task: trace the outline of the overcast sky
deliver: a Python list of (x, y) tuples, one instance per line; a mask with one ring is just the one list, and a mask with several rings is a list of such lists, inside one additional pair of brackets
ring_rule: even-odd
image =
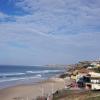
[(55, 64), (65, 64), (74, 63), (80, 60), (88, 60), (97, 59), (100, 55), (100, 0), (0, 0), (0, 64), (29, 65), (34, 65)]

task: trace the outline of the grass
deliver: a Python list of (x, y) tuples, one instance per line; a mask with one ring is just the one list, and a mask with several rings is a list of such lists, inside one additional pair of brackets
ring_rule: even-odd
[(64, 90), (60, 91), (55, 94), (54, 95), (53, 100), (100, 100), (100, 91), (82, 91), (84, 92), (80, 91), (75, 91), (67, 90)]
[(90, 97), (85, 100), (100, 100), (100, 96), (95, 96), (97, 97)]

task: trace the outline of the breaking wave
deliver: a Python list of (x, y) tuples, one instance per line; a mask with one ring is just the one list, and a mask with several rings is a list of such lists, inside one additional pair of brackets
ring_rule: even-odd
[(41, 78), (43, 76), (41, 74), (37, 74), (37, 75), (29, 77), (21, 77), (9, 78), (4, 78), (0, 80), (0, 82), (7, 82), (11, 81), (24, 80), (28, 80), (36, 78)]
[(34, 71), (28, 70), (30, 71), (27, 71), (20, 73), (15, 72), (17, 73), (12, 72), (14, 73), (0, 73), (0, 82), (6, 82), (13, 81), (22, 80), (26, 80), (36, 78), (42, 78), (42, 74), (43, 75), (50, 73), (56, 73), (61, 71), (59, 70), (45, 70), (41, 71), (43, 70), (39, 71)]

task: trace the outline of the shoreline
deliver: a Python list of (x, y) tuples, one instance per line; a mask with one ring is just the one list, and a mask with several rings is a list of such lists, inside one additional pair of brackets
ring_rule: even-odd
[[(62, 73), (59, 74), (53, 75), (54, 76), (48, 77), (48, 78), (40, 78), (40, 79), (36, 79), (34, 80), (34, 78), (33, 79), (25, 80), (22, 82), (19, 80), (20, 81), (19, 84), (18, 81), (15, 81), (15, 82), (14, 81), (10, 83), (10, 85), (5, 85), (0, 87), (0, 90), (7, 89), (7, 88), (12, 88), (12, 87), (21, 86), (21, 85), (25, 85), (26, 87), (27, 85), (35, 85), (49, 80), (53, 78), (59, 78), (59, 77)], [(8, 82), (9, 82), (9, 81)], [(14, 83), (13, 82), (14, 82)], [(15, 84), (14, 84), (15, 83)]]
[[(64, 79), (59, 78), (62, 73), (61, 71), (61, 73), (54, 75), (46, 79), (39, 80), (38, 82), (32, 82), (27, 84), (21, 83), (23, 84), (19, 84), (17, 85), (16, 83), (16, 85), (3, 88), (0, 89), (0, 99), (3, 100), (20, 100), (29, 98), (29, 100), (34, 100), (32, 99), (39, 97), (37, 96), (41, 96), (45, 95), (46, 96), (52, 94), (52, 93), (58, 91), (56, 90), (60, 90), (64, 88), (65, 86), (65, 84)], [(63, 73), (65, 72), (64, 70)]]
[(3, 100), (17, 100), (14, 98), (22, 98), (24, 99), (28, 97), (29, 98), (31, 98), (28, 100), (31, 100), (37, 97), (38, 96), (47, 95), (51, 94), (51, 93), (64, 88), (64, 80), (60, 78), (58, 78), (52, 77), (54, 78), (50, 78), (47, 80), (43, 80), (45, 81), (38, 82), (35, 84), (19, 85), (6, 88), (2, 89), (0, 89), (0, 99)]

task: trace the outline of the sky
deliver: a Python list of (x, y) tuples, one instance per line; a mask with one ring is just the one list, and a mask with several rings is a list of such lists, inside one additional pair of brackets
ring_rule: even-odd
[(13, 65), (35, 65), (56, 64), (67, 64), (74, 63), (81, 60), (89, 60), (96, 59), (100, 57), (100, 0), (0, 0), (0, 64)]

